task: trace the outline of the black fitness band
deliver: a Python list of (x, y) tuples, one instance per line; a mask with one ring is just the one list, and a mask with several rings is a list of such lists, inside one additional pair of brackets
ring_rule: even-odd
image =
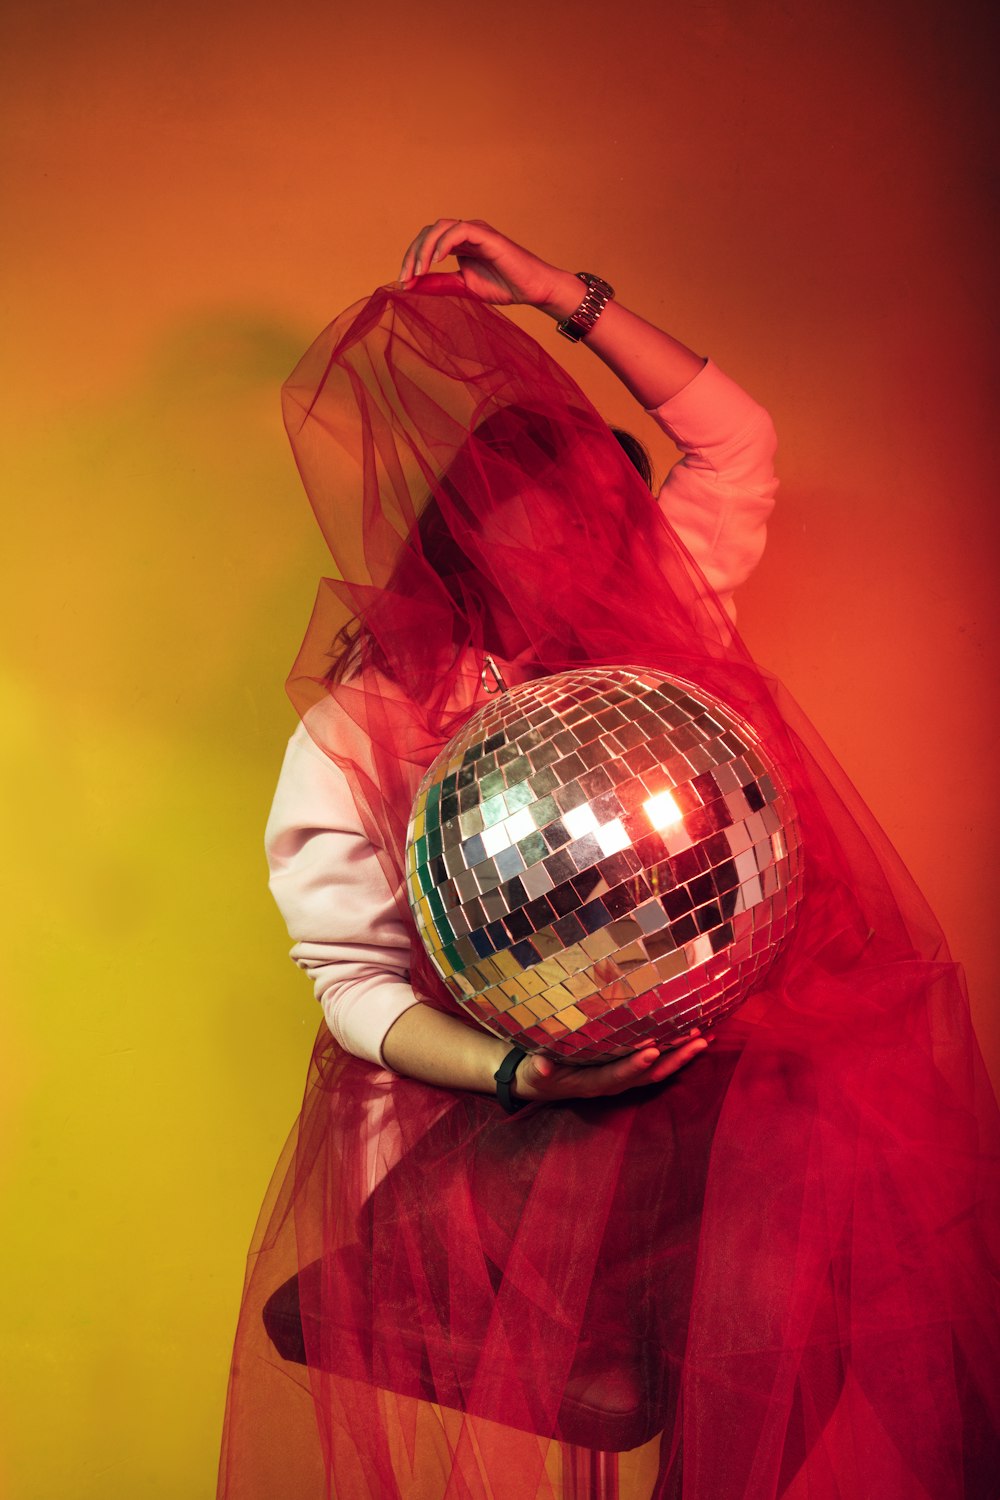
[(498, 1101), (507, 1113), (512, 1114), (523, 1108), (528, 1101), (515, 1099), (510, 1089), (518, 1066), (528, 1053), (515, 1045), (505, 1057), (494, 1076)]

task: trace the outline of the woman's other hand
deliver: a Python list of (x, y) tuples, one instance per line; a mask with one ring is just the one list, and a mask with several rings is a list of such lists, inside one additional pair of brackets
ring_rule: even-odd
[(560, 1064), (543, 1055), (529, 1055), (519, 1064), (514, 1080), (512, 1092), (516, 1100), (552, 1102), (615, 1095), (635, 1087), (660, 1082), (683, 1067), (706, 1049), (710, 1043), (695, 1030), (685, 1042), (662, 1051), (655, 1046), (648, 1046), (615, 1061), (586, 1067)]
[(468, 289), (485, 302), (497, 304), (527, 304), (546, 310), (561, 310), (569, 300), (567, 312), (558, 312), (562, 317), (578, 305), (582, 297), (582, 288), (574, 275), (549, 264), (482, 221), (441, 218), (422, 230), (411, 243), (403, 256), (399, 279), (404, 285), (450, 255), (455, 255), (458, 262), (458, 274)]

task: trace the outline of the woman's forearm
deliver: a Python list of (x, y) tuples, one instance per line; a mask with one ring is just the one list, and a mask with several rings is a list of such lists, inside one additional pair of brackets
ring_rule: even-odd
[[(683, 344), (613, 299), (606, 306), (584, 342), (623, 382), (645, 409), (658, 407), (682, 390), (704, 366), (705, 360)], [(558, 321), (565, 319), (579, 306), (585, 291), (584, 283), (572, 273), (566, 272), (561, 276), (557, 297), (540, 309)]]
[[(400, 1015), (387, 1032), (382, 1045), (382, 1059), (391, 1070), (436, 1086), (494, 1094), (494, 1076), (513, 1043), (499, 1039), (419, 1002)], [(653, 1042), (612, 1061), (584, 1066), (557, 1063), (546, 1057), (531, 1054), (523, 1060), (511, 1089), (516, 1100), (549, 1102), (617, 1095), (636, 1087), (658, 1084), (693, 1060), (709, 1043), (694, 1029), (688, 1036), (662, 1048)]]
[(492, 1093), (496, 1089), (493, 1077), (510, 1048), (511, 1044), (465, 1024), (453, 1017), (420, 1002), (405, 1011), (391, 1026), (382, 1043), (382, 1056), (387, 1066), (395, 1072), (438, 1086)]

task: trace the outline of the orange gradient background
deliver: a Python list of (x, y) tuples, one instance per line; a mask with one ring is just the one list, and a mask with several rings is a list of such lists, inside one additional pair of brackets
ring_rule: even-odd
[[(738, 601), (748, 643), (786, 681), (856, 781), (935, 907), (969, 974), (980, 1037), (996, 1072), (996, 459), (988, 138), (994, 45), (985, 7), (906, 4), (638, 0), (634, 5), (365, 5), (22, 0), (7, 8), (2, 86), (5, 125), (4, 552), (0, 672), (5, 846), (0, 1173), (4, 1194), (0, 1492), (24, 1500), (209, 1500), (214, 1479), (228, 1362), (249, 1235), (277, 1153), (296, 1112), (318, 1014), (267, 891), (261, 834), (292, 713), (282, 691), (325, 560), (279, 424), (279, 385), (309, 341), (341, 309), (396, 275), (406, 243), (437, 215), (480, 216), (555, 263), (608, 276), (624, 302), (714, 359), (773, 413), (782, 485), (766, 558)], [(611, 374), (531, 309), (513, 315), (570, 368), (607, 416), (648, 439), (660, 474), (676, 455)]]

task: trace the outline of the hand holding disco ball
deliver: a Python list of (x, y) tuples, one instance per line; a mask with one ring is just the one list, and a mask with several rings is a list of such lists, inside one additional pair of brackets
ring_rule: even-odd
[(708, 692), (657, 672), (634, 668), (594, 668), (529, 682), (490, 700), (437, 756), (418, 789), (408, 830), (406, 876), (411, 909), (436, 971), (464, 1009), (489, 1031), (515, 1045), (563, 1063), (597, 1063), (624, 1057), (647, 1042), (669, 1048), (732, 1011), (758, 986), (792, 927), (803, 884), (800, 839), (792, 799), (750, 727)]

